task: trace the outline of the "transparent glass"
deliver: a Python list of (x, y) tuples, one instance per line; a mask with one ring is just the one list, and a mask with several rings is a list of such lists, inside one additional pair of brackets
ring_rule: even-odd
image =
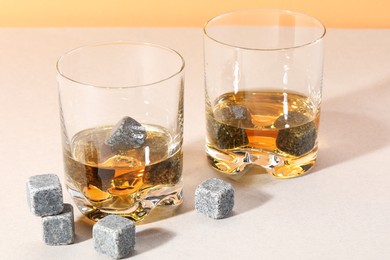
[(177, 52), (165, 47), (148, 43), (122, 42), (85, 46), (71, 51), (62, 56), (57, 63), (59, 97), (66, 186), (75, 203), (83, 214), (95, 221), (109, 214), (118, 214), (139, 221), (145, 218), (151, 210), (158, 206), (179, 205), (182, 201), (182, 149), (183, 127), (183, 86), (184, 60)]
[(238, 176), (242, 175), (249, 166), (260, 166), (272, 175), (282, 178), (295, 177), (306, 173), (314, 166), (317, 155), (317, 145), (322, 89), (323, 61), (323, 40), (326, 31), (324, 26), (317, 20), (309, 16), (289, 11), (270, 9), (250, 9), (223, 14), (208, 21), (204, 27), (204, 48), (207, 133), (206, 140), (206, 151), (211, 166), (217, 170), (226, 174)]

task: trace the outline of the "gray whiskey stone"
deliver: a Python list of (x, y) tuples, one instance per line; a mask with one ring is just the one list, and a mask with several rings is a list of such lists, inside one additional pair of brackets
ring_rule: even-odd
[(232, 210), (234, 206), (234, 190), (232, 186), (228, 183), (222, 180), (216, 178), (212, 178), (205, 181), (200, 184), (197, 188), (195, 192), (195, 209), (199, 212), (207, 216), (214, 219), (220, 219), (226, 217)]
[(289, 111), (287, 115), (287, 121), (284, 115), (280, 116), (274, 123), (275, 127), (280, 129), (276, 139), (276, 145), (278, 149), (282, 151), (290, 154), (296, 156), (300, 156), (310, 151), (314, 148), (316, 142), (317, 136), (317, 129), (315, 123), (309, 120), (309, 118), (303, 114), (293, 111)]
[(51, 245), (63, 245), (72, 244), (74, 241), (74, 218), (73, 209), (72, 205), (65, 203), (63, 210), (60, 214), (51, 216), (42, 217), (43, 235), (43, 239), (46, 244)]
[(109, 215), (98, 221), (93, 227), (93, 235), (94, 247), (96, 251), (100, 253), (108, 256), (112, 258), (118, 259), (124, 257), (130, 253), (134, 249), (135, 241), (135, 227), (134, 223), (130, 220), (120, 216), (114, 215)]
[(62, 188), (59, 180), (56, 174), (43, 174), (39, 175), (31, 176), (26, 183), (28, 200), (28, 204), (32, 213), (38, 216), (43, 216), (54, 215), (62, 212), (63, 208), (63, 199)]
[(225, 149), (231, 149), (236, 148), (240, 146), (247, 145), (249, 142), (247, 134), (245, 129), (253, 127), (252, 119), (250, 111), (245, 106), (235, 105), (231, 104), (230, 106), (222, 108), (210, 113), (207, 120), (207, 131), (212, 142), (216, 144), (218, 148)]
[(249, 111), (247, 107), (237, 105), (233, 105), (233, 106), (226, 107), (222, 109), (219, 111), (221, 115), (220, 116), (223, 121), (232, 124), (236, 125), (240, 125), (249, 127), (253, 126), (250, 112)]
[(137, 121), (130, 117), (125, 117), (120, 120), (112, 130), (110, 135), (106, 138), (105, 143), (110, 146), (113, 152), (119, 153), (130, 149), (137, 148), (141, 147), (144, 143), (146, 138), (146, 132), (144, 127)]

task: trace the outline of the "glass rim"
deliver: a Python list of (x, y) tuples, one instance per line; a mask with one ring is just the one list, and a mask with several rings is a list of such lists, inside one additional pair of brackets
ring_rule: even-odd
[[(155, 85), (173, 78), (183, 72), (185, 67), (185, 61), (182, 55), (177, 51), (171, 48), (162, 45), (149, 42), (125, 41), (113, 41), (111, 42), (104, 42), (84, 45), (71, 49), (60, 56), (56, 63), (57, 74), (65, 79), (66, 79), (77, 84), (96, 88), (107, 89), (117, 89), (138, 88)], [(65, 57), (84, 49), (94, 47), (107, 46), (110, 45), (135, 45), (146, 46), (165, 50), (177, 56), (180, 60), (181, 65), (177, 71), (168, 76), (153, 82), (143, 84), (129, 85), (125, 85), (117, 87), (97, 85), (95, 85), (76, 80), (71, 77), (66, 75), (61, 69), (61, 63)]]
[[(322, 22), (316, 18), (306, 14), (299, 12), (284, 9), (270, 8), (250, 8), (246, 9), (242, 9), (225, 12), (215, 16), (210, 19), (206, 21), (203, 27), (203, 33), (206, 37), (215, 42), (229, 47), (246, 50), (261, 51), (276, 51), (293, 49), (300, 48), (305, 46), (312, 45), (320, 41), (325, 37), (326, 33), (326, 28)], [(211, 36), (207, 31), (207, 30), (211, 23), (219, 19), (227, 16), (236, 14), (241, 13), (248, 12), (250, 11), (271, 11), (279, 13), (283, 13), (296, 16), (300, 16), (308, 19), (313, 21), (318, 24), (322, 31), (321, 35), (313, 40), (299, 45), (294, 45), (290, 47), (272, 48), (255, 48), (247, 47), (226, 43)]]

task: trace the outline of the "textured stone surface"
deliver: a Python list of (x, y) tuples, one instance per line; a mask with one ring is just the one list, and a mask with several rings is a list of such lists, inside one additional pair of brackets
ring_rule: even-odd
[(220, 113), (220, 117), (224, 123), (236, 125), (244, 127), (251, 127), (253, 126), (250, 112), (249, 111), (247, 107), (236, 105), (232, 105), (234, 106), (225, 107), (218, 111)]
[(112, 258), (118, 259), (126, 256), (134, 249), (135, 241), (135, 227), (134, 223), (130, 220), (120, 216), (114, 215), (110, 215), (97, 222), (93, 227), (93, 233), (94, 247), (96, 251), (100, 253), (108, 256)]
[(110, 146), (113, 152), (119, 153), (130, 149), (137, 148), (141, 147), (144, 143), (147, 135), (144, 127), (137, 121), (130, 117), (123, 117), (112, 130), (110, 135), (106, 138), (106, 144)]
[(62, 188), (59, 180), (56, 174), (43, 174), (39, 175), (31, 176), (26, 183), (28, 204), (32, 213), (38, 216), (42, 216), (55, 215), (62, 212), (63, 208), (63, 199)]
[(73, 209), (72, 205), (64, 203), (63, 211), (60, 214), (51, 216), (42, 217), (43, 235), (43, 239), (46, 244), (51, 245), (63, 245), (72, 244), (74, 241), (74, 218)]
[(223, 109), (216, 110), (214, 115), (209, 114), (207, 118), (207, 130), (212, 141), (214, 143), (221, 149), (231, 149), (242, 146), (248, 144), (248, 137), (245, 128), (249, 128), (253, 127), (253, 125), (250, 112), (246, 107), (237, 105), (232, 105), (232, 106), (221, 108)]
[(296, 156), (300, 156), (308, 152), (314, 148), (316, 142), (317, 134), (317, 129), (315, 124), (312, 120), (311, 122), (308, 117), (301, 113), (292, 111), (288, 111), (287, 120), (284, 115), (280, 116), (274, 123), (275, 128), (281, 128), (276, 139), (276, 145), (278, 149), (289, 154)]
[(195, 207), (197, 211), (205, 215), (210, 218), (219, 219), (226, 217), (232, 210), (234, 206), (234, 190), (232, 186), (228, 183), (222, 180), (216, 178), (212, 178), (205, 181), (200, 184), (197, 188), (195, 192)]
[(164, 161), (154, 164), (146, 166), (144, 171), (143, 178), (143, 182), (148, 185), (170, 184), (174, 184), (178, 183), (181, 179), (183, 164), (183, 156), (181, 150), (175, 154), (175, 155)]

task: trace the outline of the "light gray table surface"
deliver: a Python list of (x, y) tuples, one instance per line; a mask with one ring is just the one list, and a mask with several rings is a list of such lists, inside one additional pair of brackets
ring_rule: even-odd
[[(121, 40), (128, 41), (145, 41), (163, 44), (178, 50), (186, 60), (184, 157), (184, 202), (177, 211), (159, 220), (137, 226), (136, 250), (129, 258), (137, 259), (390, 259), (390, 170), (386, 164), (390, 157), (390, 30), (329, 29), (326, 38), (323, 101), (320, 127), (318, 164), (309, 175), (284, 181), (265, 174), (249, 174), (239, 181), (229, 180), (215, 172), (208, 166), (204, 151), (204, 135), (205, 131), (202, 32), (200, 28), (67, 28), (27, 29), (3, 28), (0, 32), (0, 219), (0, 259), (107, 259), (93, 250), (90, 225), (75, 208), (76, 242), (68, 246), (47, 246), (42, 241), (41, 220), (30, 213), (27, 205), (25, 183), (29, 176), (44, 173), (57, 173), (63, 181), (63, 170), (55, 64), (60, 55), (70, 49), (86, 44)], [(221, 220), (208, 219), (194, 210), (194, 192), (197, 184), (211, 177), (219, 177), (231, 182), (237, 192), (233, 215)], [(64, 201), (74, 205), (64, 188)]]

